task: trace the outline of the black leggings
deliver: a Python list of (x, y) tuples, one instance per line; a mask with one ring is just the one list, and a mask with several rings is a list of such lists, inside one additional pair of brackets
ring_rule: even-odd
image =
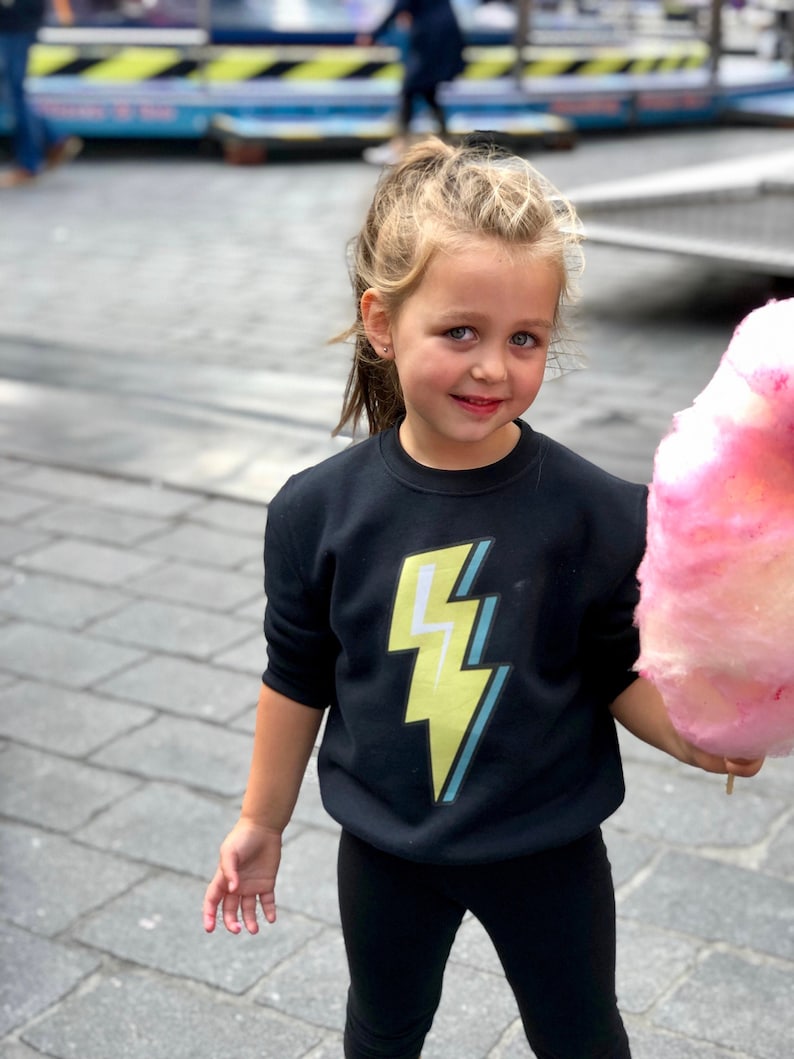
[(417, 1059), (440, 1001), (444, 969), (459, 925), (466, 911), (471, 911), (490, 935), (517, 1001), (527, 1038), (538, 1059), (630, 1059), (629, 1045), (615, 998), (615, 908), (611, 872), (600, 830), (567, 846), (495, 864), (450, 867), (418, 864), (386, 854), (343, 831), (340, 843), (338, 868), (341, 917), (351, 977), (344, 1045), (345, 1059)]

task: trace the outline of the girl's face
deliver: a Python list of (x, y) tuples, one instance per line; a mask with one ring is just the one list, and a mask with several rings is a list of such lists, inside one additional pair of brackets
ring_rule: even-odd
[(549, 261), (514, 252), (495, 239), (475, 239), (464, 251), (434, 255), (418, 288), (403, 303), (397, 316), (389, 318), (379, 292), (371, 288), (362, 297), (362, 315), (369, 339), (381, 356), (395, 360), (407, 410), (400, 432), (401, 443), (410, 456), (424, 465), (453, 470), (486, 466), (506, 456), (519, 439), (515, 420), (532, 404), (541, 386), (560, 290), (560, 277)]

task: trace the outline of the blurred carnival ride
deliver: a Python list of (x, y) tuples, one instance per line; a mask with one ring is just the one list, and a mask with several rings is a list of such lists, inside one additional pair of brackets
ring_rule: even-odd
[[(219, 138), (230, 161), (256, 161), (281, 148), (361, 149), (391, 136), (401, 71), (401, 40), (397, 36), (384, 47), (356, 48), (355, 35), (373, 24), (386, 7), (385, 0), (75, 0), (76, 25), (69, 29), (46, 28), (30, 59), (30, 91), (47, 118), (84, 137)], [(794, 32), (781, 22), (783, 42), (759, 56), (750, 21), (732, 5), (708, 0), (710, 17), (704, 30), (700, 17), (671, 17), (659, 0), (522, 0), (513, 3), (455, 0), (467, 41), (465, 71), (442, 91), (452, 136), (487, 128), (514, 146), (571, 147), (579, 131), (735, 120), (794, 120), (794, 74), (789, 57)], [(748, 31), (726, 51), (738, 24)]]

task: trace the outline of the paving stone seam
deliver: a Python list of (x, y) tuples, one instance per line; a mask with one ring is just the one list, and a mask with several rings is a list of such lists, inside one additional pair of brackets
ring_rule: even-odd
[[(52, 458), (38, 459), (34, 456), (2, 451), (0, 457), (20, 466), (20, 475), (26, 467), (44, 468), (83, 475), (113, 482), (117, 481), (146, 486), (154, 490), (167, 490), (201, 499), (212, 500), (217, 499), (253, 508), (266, 507), (266, 502), (240, 496), (216, 486), (201, 487), (119, 469), (105, 469), (92, 465), (76, 463), (72, 461), (60, 461)], [(56, 503), (61, 495), (25, 485), (24, 491), (38, 495), (46, 495)], [(95, 501), (101, 506), (101, 501)]]

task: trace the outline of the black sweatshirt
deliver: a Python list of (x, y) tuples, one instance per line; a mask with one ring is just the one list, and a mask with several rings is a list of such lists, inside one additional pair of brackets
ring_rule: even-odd
[(413, 860), (445, 864), (500, 861), (572, 841), (598, 825), (620, 805), (625, 791), (610, 702), (636, 678), (632, 670), (639, 648), (633, 614), (638, 598), (636, 570), (645, 548), (646, 487), (623, 482), (522, 423), (520, 442), (508, 456), (494, 465), (469, 471), (446, 471), (420, 466), (404, 452), (393, 428), (291, 478), (270, 504), (265, 547), (267, 686), (307, 706), (330, 709), (319, 757), (321, 792), (327, 811), (348, 830), (382, 850)]

